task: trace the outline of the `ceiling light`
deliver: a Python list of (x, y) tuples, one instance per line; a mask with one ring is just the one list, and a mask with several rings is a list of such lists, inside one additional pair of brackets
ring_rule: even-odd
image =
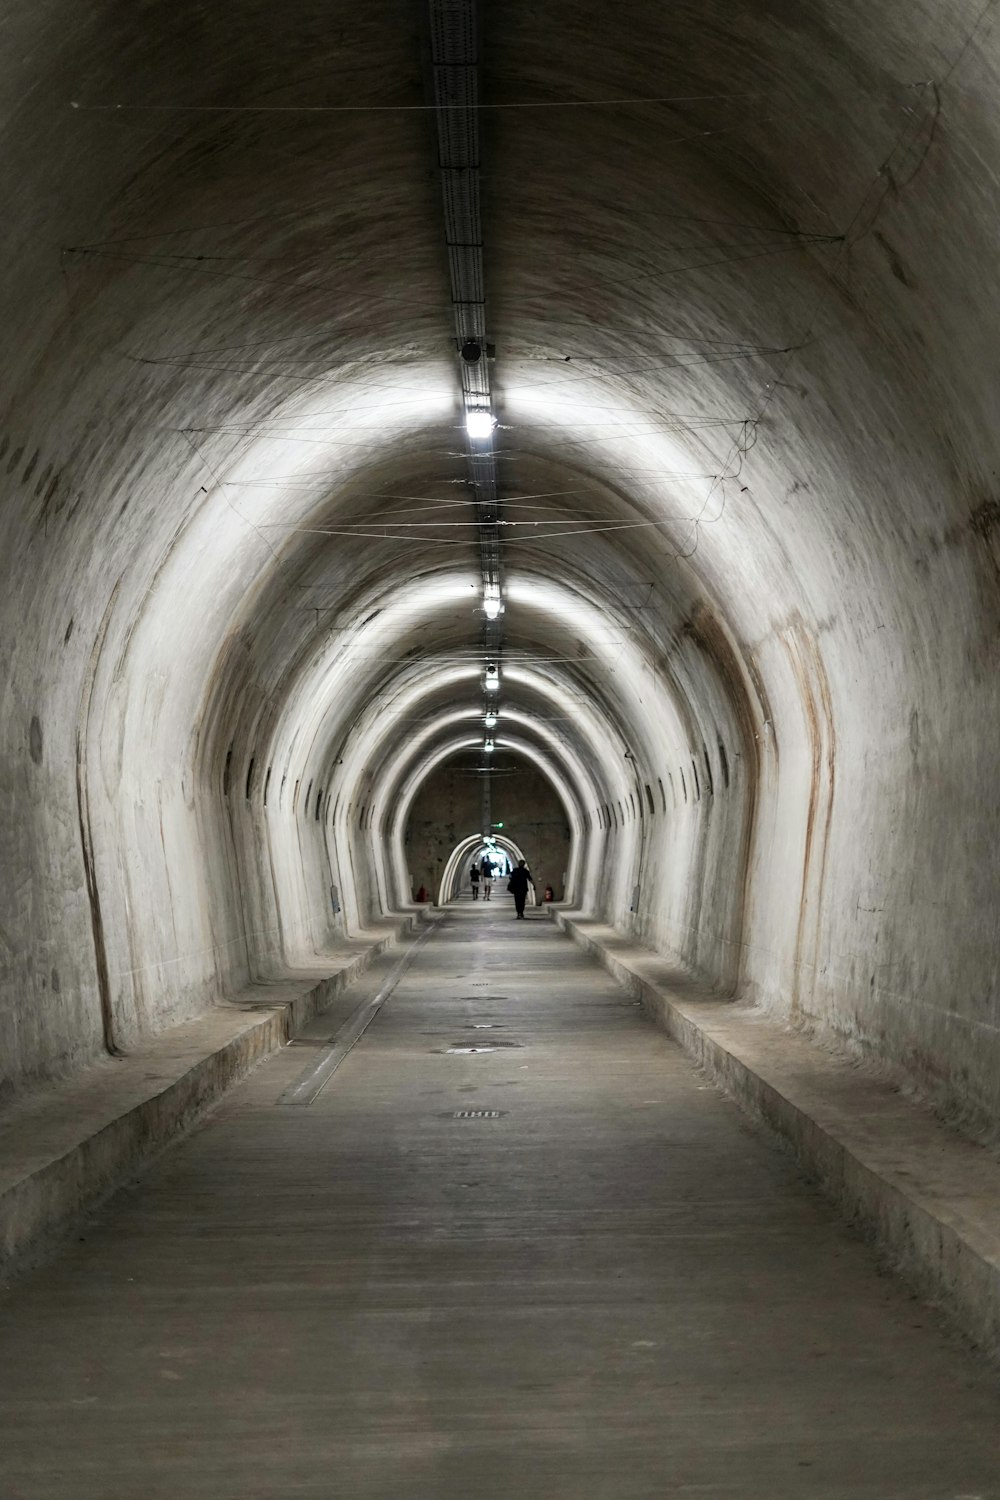
[(495, 727), (497, 723), (497, 715), (493, 713), (488, 713), (484, 719), (484, 724), (486, 728), (491, 729)]
[(486, 617), (491, 621), (497, 619), (502, 609), (502, 604), (498, 585), (494, 583), (486, 583), (484, 587), (484, 602), (483, 606)]
[(494, 741), (490, 739), (485, 741), (483, 748), (486, 754), (492, 754), (495, 748)]
[(492, 434), (494, 425), (494, 419), (490, 410), (486, 408), (468, 408), (465, 415), (466, 427), (469, 438), (475, 441), (488, 440)]
[(485, 690), (490, 693), (499, 691), (499, 670), (494, 666), (487, 668), (485, 679)]

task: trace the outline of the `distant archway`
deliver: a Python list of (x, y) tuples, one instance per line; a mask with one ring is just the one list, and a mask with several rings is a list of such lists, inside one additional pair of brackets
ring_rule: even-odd
[[(477, 833), (466, 837), (457, 845), (446, 861), (435, 905), (442, 906), (454, 899), (456, 885), (465, 860), (470, 858), (472, 850), (476, 850), (486, 842), (482, 834)], [(518, 845), (508, 838), (500, 834), (493, 836), (492, 841), (505, 852), (514, 864), (525, 857)], [(537, 904), (534, 888), (529, 886), (528, 897), (528, 905)]]

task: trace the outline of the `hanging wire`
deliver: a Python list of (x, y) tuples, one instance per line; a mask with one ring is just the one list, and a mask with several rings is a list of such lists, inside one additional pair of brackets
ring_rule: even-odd
[(436, 110), (485, 112), (542, 109), (616, 108), (639, 105), (713, 102), (762, 97), (759, 89), (716, 94), (616, 97), (591, 100), (548, 100), (450, 104), (378, 104), (369, 102), (353, 104), (281, 105), (205, 105), (173, 103), (90, 103), (70, 100), (70, 109), (82, 112), (124, 112), (230, 114), (237, 113), (298, 114), (383, 113), (428, 113)]

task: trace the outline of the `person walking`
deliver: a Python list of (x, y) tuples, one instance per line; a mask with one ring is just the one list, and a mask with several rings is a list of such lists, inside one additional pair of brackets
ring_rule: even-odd
[(479, 863), (474, 860), (470, 869), (470, 879), (472, 887), (472, 899), (477, 901), (479, 894), (480, 870)]
[(492, 862), (487, 856), (483, 856), (481, 863), (481, 872), (483, 884), (483, 896), (484, 900), (489, 900), (491, 896), (493, 876), (493, 867)]
[(511, 873), (508, 883), (508, 889), (514, 897), (517, 919), (524, 919), (524, 910), (529, 883), (533, 885), (535, 884), (523, 858)]

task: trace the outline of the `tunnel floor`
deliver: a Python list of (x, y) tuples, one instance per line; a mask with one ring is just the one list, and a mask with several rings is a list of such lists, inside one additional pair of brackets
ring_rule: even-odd
[(1000, 1377), (873, 1259), (777, 1149), (539, 912), (516, 924), (508, 899), (450, 908), (353, 1051), (310, 1106), (279, 1105), (280, 1095), (323, 1055), (320, 1044), (359, 1000), (374, 994), (399, 959), (388, 956), (298, 1043), (269, 1060), (44, 1267), (21, 1280), (0, 1300), (0, 1495), (20, 1500), (95, 1497), (341, 1496), (385, 1500), (650, 1500), (664, 1496), (991, 1500), (1000, 1495)]

